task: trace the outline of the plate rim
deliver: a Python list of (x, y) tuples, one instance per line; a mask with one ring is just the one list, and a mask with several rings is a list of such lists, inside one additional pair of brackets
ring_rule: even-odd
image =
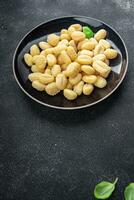
[[(33, 100), (38, 103), (44, 106), (61, 110), (74, 110), (86, 108), (95, 105), (104, 100), (113, 94), (121, 84), (123, 81), (126, 75), (128, 68), (129, 59), (128, 55), (128, 51), (125, 43), (123, 38), (121, 36), (113, 27), (106, 23), (101, 20), (92, 17), (77, 15), (69, 15), (71, 16), (66, 16), (58, 17), (51, 19), (45, 21), (39, 24), (26, 33), (19, 42), (16, 48), (15, 49), (13, 56), (12, 65), (13, 74), (16, 81), (19, 86), (23, 92)], [(88, 19), (95, 20), (111, 28), (118, 36), (121, 40), (124, 46), (126, 54), (126, 67), (122, 77), (120, 81), (112, 91), (102, 98), (92, 103), (86, 105), (74, 107), (63, 107), (51, 105), (43, 102), (37, 99), (28, 93), (22, 86), (19, 81), (15, 72), (15, 60), (17, 51), (20, 45), (27, 35), (28, 35), (34, 30), (40, 26), (46, 23), (52, 22), (52, 21), (60, 19), (64, 19), (65, 18), (84, 18)]]

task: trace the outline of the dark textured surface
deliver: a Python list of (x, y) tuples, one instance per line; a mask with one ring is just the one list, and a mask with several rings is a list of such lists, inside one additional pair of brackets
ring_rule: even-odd
[[(92, 194), (94, 186), (98, 181), (105, 180), (109, 180), (113, 181), (115, 177), (119, 177), (118, 187), (111, 200), (122, 200), (123, 187), (129, 182), (134, 180), (134, 125), (133, 121), (134, 115), (134, 52), (133, 43), (134, 21), (134, 0), (114, 0), (110, 1), (102, 0), (74, 0), (70, 1), (60, 0), (55, 1), (31, 0), (1, 0), (0, 3), (0, 66), (0, 155), (0, 199), (5, 200), (60, 200), (93, 200)], [(127, 45), (130, 59), (128, 72), (124, 82), (120, 88), (110, 98), (96, 106), (89, 109), (77, 111), (59, 111), (46, 108), (34, 102), (24, 95), (16, 83), (12, 73), (12, 59), (13, 53), (17, 44), (24, 34), (39, 23), (52, 18), (71, 14), (77, 14), (90, 16), (103, 20), (115, 28), (121, 35), (124, 39)]]

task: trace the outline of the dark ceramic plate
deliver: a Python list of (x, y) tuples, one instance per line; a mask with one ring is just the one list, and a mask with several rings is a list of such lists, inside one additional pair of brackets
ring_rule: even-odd
[[(71, 17), (65, 17), (56, 19), (43, 23), (36, 27), (27, 34), (20, 42), (15, 52), (13, 60), (13, 72), (16, 80), (21, 89), (30, 97), (37, 102), (49, 107), (63, 109), (78, 109), (91, 106), (100, 102), (105, 99), (109, 96), (116, 90), (123, 80), (125, 76), (127, 70), (128, 62), (128, 55), (126, 47), (124, 42), (120, 35), (112, 28), (108, 25), (101, 21), (92, 18), (80, 16), (73, 16)], [(94, 92), (89, 96), (82, 95), (73, 101), (69, 101), (65, 99), (62, 93), (60, 93), (56, 96), (52, 97), (48, 95), (44, 92), (39, 92), (32, 88), (30, 81), (27, 78), (30, 72), (29, 68), (25, 64), (23, 58), (24, 54), (29, 51), (30, 46), (35, 43), (38, 43), (39, 41), (46, 40), (47, 35), (51, 33), (56, 33), (60, 32), (60, 30), (64, 28), (68, 28), (70, 25), (75, 23), (79, 23), (83, 26), (87, 25), (91, 27), (91, 29), (95, 32), (103, 28), (107, 30), (108, 34), (107, 38), (112, 44), (112, 45), (119, 53), (118, 57), (115, 60), (111, 61), (110, 66), (112, 67), (112, 71), (109, 77), (107, 86), (103, 89), (99, 89), (95, 88)]]

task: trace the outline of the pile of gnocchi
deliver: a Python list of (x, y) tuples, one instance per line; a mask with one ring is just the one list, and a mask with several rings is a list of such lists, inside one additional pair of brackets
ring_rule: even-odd
[(32, 45), (29, 53), (25, 53), (24, 58), (26, 65), (30, 67), (32, 73), (29, 74), (28, 79), (32, 82), (32, 87), (39, 91), (43, 91), (52, 96), (56, 95), (61, 91), (63, 91), (63, 95), (69, 100), (73, 100), (82, 94), (86, 95), (90, 95), (93, 91), (95, 87), (99, 88), (103, 88), (108, 84), (106, 79), (109, 75), (111, 71), (111, 67), (109, 65), (109, 60), (117, 58), (118, 52), (112, 48), (110, 43), (106, 40), (107, 30), (101, 29), (96, 33), (90, 34), (90, 27), (89, 30), (89, 35), (85, 33), (83, 27), (79, 24), (73, 24), (67, 29), (61, 29), (60, 35), (52, 34), (48, 35), (47, 41), (42, 41), (37, 44)]

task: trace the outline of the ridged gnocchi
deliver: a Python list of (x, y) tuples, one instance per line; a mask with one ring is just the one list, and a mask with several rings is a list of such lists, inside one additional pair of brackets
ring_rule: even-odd
[(41, 41), (37, 44), (33, 44), (28, 52), (24, 53), (24, 61), (26, 65), (30, 67), (31, 72), (28, 76), (28, 78), (31, 82), (32, 87), (43, 94), (43, 91), (49, 95), (53, 96), (57, 94), (62, 91), (65, 98), (69, 100), (75, 100), (79, 96), (83, 94), (87, 96), (91, 95), (95, 88), (104, 88), (108, 83), (106, 79), (109, 75), (111, 71), (111, 67), (109, 65), (111, 59), (115, 59), (118, 55), (117, 50), (113, 48), (110, 42), (106, 39), (107, 31), (103, 29), (99, 30), (89, 38), (87, 36), (83, 31), (83, 27), (79, 24), (71, 24), (68, 28), (62, 29), (59, 35), (53, 33), (47, 36), (47, 41)]

